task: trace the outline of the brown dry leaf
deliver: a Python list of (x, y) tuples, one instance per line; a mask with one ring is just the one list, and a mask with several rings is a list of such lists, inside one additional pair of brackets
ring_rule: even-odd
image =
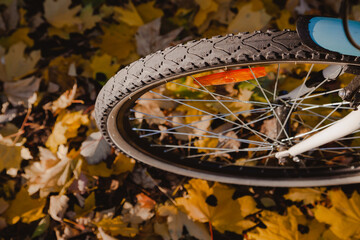
[(2, 4), (4, 4), (8, 7), (0, 13), (0, 33), (3, 32), (9, 32), (15, 29), (18, 25), (20, 17), (18, 9), (18, 0), (9, 0)]
[(160, 205), (158, 209), (157, 208), (157, 213), (159, 216), (166, 217), (166, 223), (155, 223), (154, 227), (155, 233), (156, 233), (162, 236), (164, 240), (177, 240), (183, 237), (184, 226), (191, 237), (192, 236), (200, 240), (210, 240), (211, 237), (207, 229), (203, 223), (197, 222), (192, 220), (183, 212), (174, 206), (167, 203), (164, 205)]
[(104, 160), (109, 156), (111, 152), (111, 148), (110, 146), (105, 140), (102, 136), (101, 132), (98, 131), (90, 134), (85, 141), (82, 142), (80, 149), (80, 154), (85, 157), (89, 165), (90, 164), (96, 164)]
[(139, 27), (136, 34), (137, 52), (140, 56), (145, 56), (151, 53), (169, 46), (171, 42), (175, 39), (182, 30), (182, 28), (178, 28), (164, 35), (160, 35), (161, 19), (162, 18), (158, 18), (153, 21)]
[(137, 200), (137, 203), (141, 204), (140, 205), (140, 207), (150, 209), (154, 209), (154, 208), (156, 204), (156, 202), (152, 199), (143, 193), (140, 193), (136, 195)]
[(24, 178), (27, 179), (27, 183), (29, 187), (28, 190), (31, 195), (39, 191), (41, 197), (45, 197), (51, 192), (60, 191), (65, 184), (68, 180), (69, 176), (73, 170), (72, 169), (71, 164), (74, 163), (72, 159), (67, 156), (68, 148), (61, 145), (58, 152), (56, 157), (50, 150), (45, 148), (39, 147), (40, 155), (40, 161), (37, 161), (28, 166), (24, 169), (25, 171)]
[[(295, 206), (287, 207), (287, 215), (281, 215), (275, 212), (265, 210), (261, 212), (261, 220), (266, 226), (266, 228), (260, 228), (258, 227), (252, 231), (247, 233), (248, 239), (250, 240), (261, 239), (265, 239), (300, 240), (307, 240), (309, 239), (314, 240), (319, 239), (322, 233), (325, 229), (325, 225), (315, 220), (308, 220), (304, 214)], [(300, 233), (299, 226), (307, 227), (309, 231), (305, 233)]]
[(242, 32), (254, 31), (262, 29), (269, 21), (271, 18), (271, 16), (267, 14), (265, 9), (261, 0), (255, 0), (250, 2), (245, 4), (245, 5), (241, 2), (238, 7), (238, 12), (234, 19), (230, 23), (228, 26), (228, 31), (233, 33)]
[(34, 103), (33, 98), (32, 100), (34, 93), (35, 95), (38, 90), (40, 85), (41, 79), (34, 76), (31, 76), (31, 77), (24, 79), (12, 82), (5, 82), (3, 86), (4, 86), (4, 92), (6, 95), (10, 103), (15, 106), (21, 105), (25, 105), (27, 107), (33, 103)]
[(40, 51), (32, 51), (29, 55), (25, 55), (24, 53), (26, 46), (24, 42), (18, 42), (10, 47), (7, 53), (4, 57), (0, 64), (0, 68), (3, 68), (3, 70), (0, 70), (0, 81), (6, 82), (20, 79), (26, 75), (35, 72), (35, 66), (41, 57)]
[(288, 193), (284, 195), (284, 198), (293, 201), (302, 201), (304, 205), (310, 204), (314, 204), (318, 201), (322, 200), (322, 194), (324, 193), (325, 189), (326, 188), (290, 188)]
[(207, 181), (196, 179), (192, 179), (185, 186), (188, 194), (183, 197), (175, 199), (177, 206), (189, 215), (193, 220), (201, 222), (210, 222), (219, 232), (223, 233), (226, 231), (230, 231), (242, 234), (244, 230), (255, 226), (255, 223), (250, 220), (245, 219), (245, 217), (260, 210), (256, 208), (256, 203), (251, 196), (246, 196), (233, 200), (232, 197), (235, 190), (223, 184), (216, 183), (211, 187), (209, 186)]
[(146, 221), (153, 217), (154, 215), (153, 209), (146, 208), (142, 207), (142, 204), (138, 202), (134, 205), (128, 202), (125, 202), (121, 213), (123, 221), (128, 223), (134, 228), (138, 228), (138, 225), (145, 221)]
[(315, 218), (319, 221), (330, 225), (330, 229), (338, 238), (343, 239), (360, 239), (360, 196), (356, 190), (348, 200), (347, 196), (340, 190), (332, 190), (328, 192), (328, 196), (332, 204), (331, 208), (327, 208), (321, 205), (317, 205), (314, 210)]
[(46, 199), (35, 199), (30, 197), (26, 189), (23, 186), (16, 195), (15, 199), (10, 202), (10, 206), (3, 215), (6, 219), (9, 224), (15, 224), (20, 220), (25, 223), (30, 223), (37, 220), (41, 218), (46, 215), (42, 212), (46, 203)]
[(52, 195), (54, 196), (50, 196), (50, 202), (48, 212), (52, 219), (56, 220), (57, 221), (62, 221), (68, 207), (69, 198), (65, 195)]
[(71, 105), (74, 101), (75, 96), (77, 88), (77, 84), (74, 84), (73, 88), (70, 90), (65, 91), (59, 98), (50, 104), (50, 106), (44, 106), (44, 109), (50, 108), (54, 115), (56, 115), (62, 110), (66, 108)]
[(46, 142), (46, 146), (54, 153), (56, 153), (59, 145), (66, 144), (68, 138), (72, 138), (77, 136), (77, 131), (80, 126), (89, 124), (89, 119), (87, 115), (83, 115), (81, 110), (77, 112), (62, 112), (58, 117), (54, 126), (52, 133), (49, 137)]
[(81, 10), (81, 6), (77, 6), (71, 9), (69, 9), (70, 5), (72, 4), (71, 0), (45, 0), (44, 5), (44, 16), (50, 24), (51, 24), (55, 27), (60, 28), (68, 26), (72, 26), (75, 24), (79, 24), (81, 23), (81, 19), (75, 15)]

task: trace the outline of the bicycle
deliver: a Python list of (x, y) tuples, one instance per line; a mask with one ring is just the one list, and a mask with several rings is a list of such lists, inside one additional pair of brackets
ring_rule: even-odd
[(303, 16), (297, 23), (298, 32), (289, 30), (231, 34), (193, 41), (164, 49), (149, 55), (127, 66), (110, 79), (100, 92), (96, 102), (96, 120), (106, 140), (114, 147), (142, 162), (167, 171), (191, 177), (234, 184), (264, 186), (291, 187), (319, 186), (360, 183), (360, 111), (356, 109), (360, 104), (360, 80), (360, 52), (351, 36), (356, 31), (360, 30), (360, 22), (347, 21), (347, 1), (343, 1), (343, 20), (321, 17)]

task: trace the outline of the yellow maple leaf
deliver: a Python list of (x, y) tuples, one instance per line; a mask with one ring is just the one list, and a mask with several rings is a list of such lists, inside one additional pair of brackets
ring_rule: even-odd
[(199, 6), (199, 10), (196, 15), (194, 19), (194, 25), (197, 27), (201, 26), (203, 24), (207, 17), (209, 13), (214, 12), (218, 9), (218, 4), (213, 0), (195, 0), (195, 1)]
[(22, 42), (18, 42), (10, 47), (6, 55), (4, 56), (3, 61), (0, 62), (0, 68), (2, 68), (0, 71), (0, 81), (7, 81), (18, 80), (26, 75), (31, 73), (35, 71), (35, 66), (41, 57), (40, 51), (32, 51), (28, 56), (24, 53), (26, 46), (26, 44)]
[(88, 173), (88, 174), (92, 176), (109, 177), (112, 175), (118, 175), (127, 172), (131, 172), (133, 169), (135, 164), (135, 160), (127, 157), (123, 154), (119, 153), (112, 164), (110, 168), (108, 168), (105, 162), (101, 162), (97, 164), (84, 164), (84, 168)]
[(74, 210), (78, 218), (79, 217), (84, 216), (89, 213), (93, 211), (96, 207), (95, 202), (95, 192), (91, 192), (91, 194), (86, 198), (84, 202), (84, 206), (82, 207), (81, 207), (77, 205), (74, 206)]
[(119, 60), (123, 60), (129, 57), (130, 53), (136, 51), (135, 41), (134, 36), (136, 32), (136, 29), (129, 26), (123, 23), (118, 24), (104, 25), (102, 28), (104, 35), (90, 42), (96, 47), (99, 47), (102, 51), (111, 56), (115, 57)]
[(72, 26), (76, 24), (80, 24), (81, 23), (81, 19), (75, 15), (80, 11), (81, 7), (82, 6), (77, 6), (71, 9), (69, 9), (70, 5), (72, 4), (71, 0), (46, 0), (44, 3), (44, 15), (48, 22), (55, 27), (60, 28), (67, 26)]
[[(157, 212), (159, 216), (166, 217), (168, 223), (155, 223), (154, 228), (155, 232), (160, 235), (165, 239), (172, 239), (176, 240), (180, 239), (183, 235), (183, 229), (185, 226), (188, 232), (190, 236), (194, 236), (197, 239), (203, 240), (207, 240), (211, 239), (210, 235), (207, 229), (204, 224), (199, 222), (193, 221), (189, 219), (187, 215), (174, 206), (167, 203), (163, 204), (158, 207)], [(165, 226), (161, 225), (164, 224)]]
[(0, 45), (1, 45), (6, 48), (8, 48), (14, 44), (20, 42), (22, 42), (26, 44), (26, 46), (31, 47), (33, 46), (34, 42), (28, 35), (30, 31), (30, 28), (24, 27), (20, 28), (19, 28), (8, 37), (4, 37), (0, 38)]
[(94, 10), (91, 4), (87, 4), (81, 11), (80, 18), (82, 21), (82, 30), (90, 29), (94, 27), (95, 27), (96, 23), (100, 21), (102, 17), (96, 14), (94, 16)]
[(108, 79), (114, 75), (119, 69), (120, 68), (120, 64), (117, 64), (114, 60), (114, 58), (109, 55), (105, 53), (100, 56), (97, 56), (97, 55), (92, 58), (91, 63), (90, 65), (93, 70), (93, 76), (94, 80), (96, 78), (96, 74), (100, 72), (100, 73), (104, 73), (107, 77)]
[[(71, 105), (74, 101), (75, 96), (77, 88), (77, 84), (74, 84), (73, 88), (70, 90), (65, 91), (58, 99), (51, 103), (51, 106), (49, 107), (54, 114), (55, 115), (57, 115), (61, 110), (66, 108)], [(45, 109), (47, 108), (44, 105)]]
[(10, 139), (3, 138), (3, 137), (0, 133), (0, 154), (1, 158), (0, 163), (0, 170), (14, 168), (18, 169), (20, 168), (20, 164), (22, 160), (21, 153), (21, 149), (23, 148), (21, 143), (14, 144)]
[[(325, 229), (325, 225), (320, 223), (315, 220), (308, 220), (296, 206), (292, 206), (287, 208), (287, 215), (281, 215), (275, 212), (264, 210), (266, 211), (261, 212), (261, 220), (266, 226), (266, 228), (259, 228), (259, 227), (252, 231), (247, 233), (248, 238), (249, 240), (262, 239), (266, 239), (270, 240), (274, 239), (291, 240), (317, 240)], [(301, 233), (301, 226), (306, 230)]]
[(118, 216), (114, 218), (111, 218), (105, 217), (100, 221), (96, 223), (95, 223), (97, 227), (102, 229), (106, 232), (111, 234), (113, 236), (122, 235), (120, 236), (130, 237), (134, 237), (138, 233), (138, 229), (136, 228), (128, 227), (128, 223), (124, 222), (123, 223), (122, 216)]
[(330, 229), (338, 238), (343, 239), (360, 239), (360, 196), (355, 190), (350, 199), (340, 190), (332, 190), (328, 192), (328, 196), (332, 204), (331, 208), (327, 208), (321, 205), (317, 205), (314, 211), (315, 217), (318, 221), (323, 222), (330, 225)]
[(228, 26), (228, 31), (234, 33), (260, 30), (262, 28), (268, 23), (271, 18), (271, 16), (267, 14), (265, 9), (261, 0), (255, 0), (246, 4), (240, 3), (238, 6), (238, 12), (234, 19), (232, 20)]
[(129, 25), (129, 26), (133, 26), (137, 27), (143, 25), (144, 23), (137, 10), (131, 0), (129, 3), (123, 7), (113, 7), (115, 14), (115, 19), (123, 22)]
[(162, 17), (164, 13), (163, 12), (162, 10), (154, 7), (155, 1), (149, 1), (149, 2), (138, 5), (136, 8), (144, 23), (147, 23), (158, 18)]
[(296, 30), (296, 27), (294, 23), (290, 23), (290, 20), (292, 16), (293, 16), (291, 12), (285, 9), (281, 11), (281, 13), (280, 17), (276, 19), (276, 22), (279, 30), (287, 29)]
[(25, 223), (30, 223), (43, 217), (44, 216), (43, 209), (46, 203), (46, 199), (35, 199), (30, 197), (26, 189), (23, 186), (16, 195), (15, 199), (10, 202), (10, 206), (3, 215), (6, 219), (9, 224), (15, 224), (20, 220)]
[(210, 187), (207, 181), (196, 179), (192, 179), (185, 186), (188, 193), (186, 196), (175, 199), (177, 206), (189, 215), (193, 220), (201, 222), (210, 222), (219, 232), (232, 231), (241, 234), (245, 230), (255, 225), (255, 223), (249, 220), (245, 219), (245, 217), (258, 211), (256, 207), (256, 203), (251, 196), (244, 196), (235, 200), (232, 199), (235, 190), (225, 185), (217, 183)]
[(64, 112), (59, 115), (54, 126), (52, 133), (49, 137), (46, 142), (46, 146), (54, 153), (56, 153), (59, 145), (66, 144), (68, 138), (76, 137), (78, 128), (82, 125), (85, 125), (89, 123), (89, 119), (87, 115), (83, 115), (81, 110), (77, 112), (73, 112), (69, 113)]
[(293, 201), (302, 201), (305, 205), (309, 204), (313, 204), (317, 201), (320, 201), (322, 198), (322, 194), (325, 190), (325, 188), (290, 188), (288, 193), (284, 195), (284, 198)]

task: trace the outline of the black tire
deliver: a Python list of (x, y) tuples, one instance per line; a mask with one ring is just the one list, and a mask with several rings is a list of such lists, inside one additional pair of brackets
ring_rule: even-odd
[(119, 71), (115, 76), (110, 79), (100, 92), (96, 100), (95, 111), (96, 121), (105, 139), (114, 147), (134, 158), (145, 163), (164, 170), (187, 176), (235, 184), (249, 185), (287, 187), (292, 186), (316, 186), (346, 184), (360, 182), (359, 168), (354, 166), (348, 167), (329, 168), (325, 167), (309, 171), (309, 169), (281, 168), (260, 169), (242, 166), (227, 168), (220, 168), (209, 163), (204, 164), (186, 163), (164, 159), (159, 159), (155, 156), (143, 151), (140, 144), (132, 141), (133, 137), (129, 131), (129, 127), (123, 119), (135, 99), (148, 90), (165, 82), (187, 75), (227, 66), (234, 66), (244, 64), (275, 62), (298, 62), (331, 63), (355, 65), (360, 65), (360, 60), (356, 57), (316, 51), (302, 44), (296, 32), (288, 30), (284, 31), (274, 31), (232, 34), (194, 41), (167, 48), (142, 58)]

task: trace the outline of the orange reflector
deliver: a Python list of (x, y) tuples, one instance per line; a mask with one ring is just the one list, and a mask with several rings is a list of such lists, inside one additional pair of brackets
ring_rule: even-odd
[(258, 78), (263, 77), (267, 75), (264, 67), (254, 67), (256, 68), (251, 68), (251, 71), (249, 68), (233, 70), (228, 70), (223, 72), (211, 74), (206, 76), (196, 78), (196, 79), (201, 85), (206, 86), (215, 85), (219, 85), (238, 82), (255, 79), (254, 78), (254, 74), (256, 78)]

